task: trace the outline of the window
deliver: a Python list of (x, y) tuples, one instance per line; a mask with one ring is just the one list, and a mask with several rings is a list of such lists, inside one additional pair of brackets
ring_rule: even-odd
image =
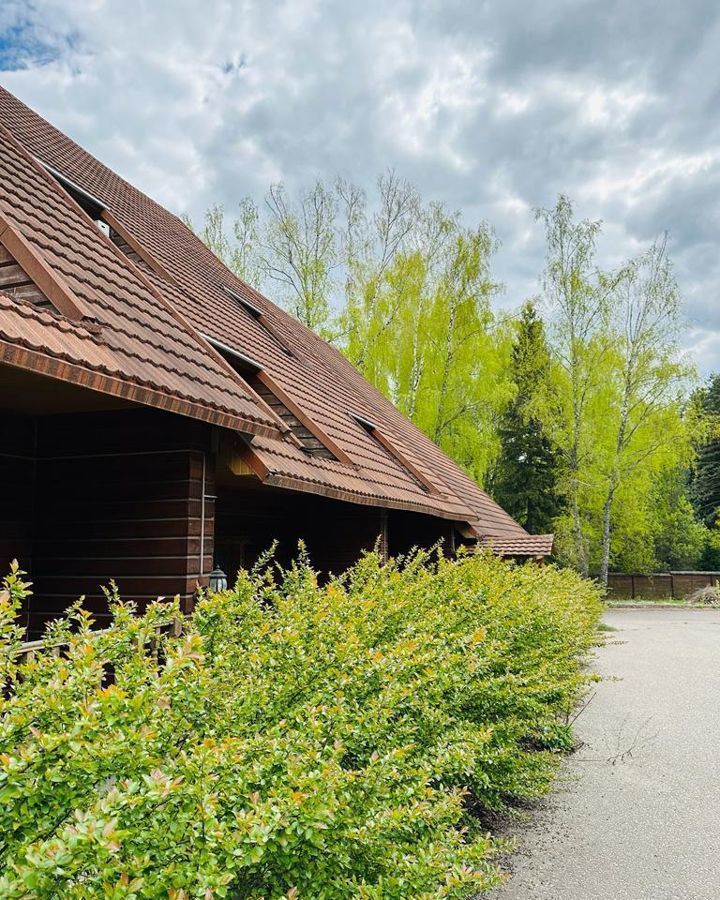
[(104, 233), (109, 234), (110, 230), (109, 226), (104, 222), (102, 218), (105, 207), (103, 203), (91, 194), (48, 164), (40, 161), (41, 165), (48, 171), (72, 198), (86, 213)]
[(274, 326), (263, 311), (240, 293), (229, 287), (225, 286), (224, 291), (262, 327), (289, 356), (294, 356), (295, 354), (285, 338)]
[(284, 424), (298, 446), (310, 456), (338, 461), (348, 464), (353, 463), (345, 452), (276, 384), (259, 363), (214, 338), (204, 335), (205, 339), (220, 352), (223, 357), (263, 401), (268, 405)]
[(364, 417), (359, 415), (352, 415), (356, 422), (391, 456), (407, 471), (423, 490), (433, 495), (440, 495), (441, 491), (419, 467), (389, 439), (377, 425)]
[(146, 274), (156, 274), (168, 281), (173, 281), (166, 271), (124, 227), (104, 205), (101, 201), (51, 166), (38, 160), (43, 167), (49, 172), (68, 194), (94, 222), (98, 228), (114, 243), (129, 260)]

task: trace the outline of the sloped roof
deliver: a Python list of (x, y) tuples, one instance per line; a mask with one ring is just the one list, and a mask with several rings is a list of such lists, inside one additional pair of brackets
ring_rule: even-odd
[(500, 556), (520, 556), (547, 557), (553, 552), (554, 534), (532, 535), (525, 534), (520, 536), (485, 536), (480, 539), (479, 543), (490, 548)]
[[(83, 322), (61, 320), (0, 296), (0, 360), (13, 361), (11, 346), (23, 346), (56, 361), (64, 354), (72, 364), (154, 391), (177, 403), (176, 411), (193, 416), (201, 406), (210, 421), (257, 435), (250, 448), (263, 481), (280, 487), (317, 492), (353, 502), (408, 509), (471, 524), (479, 536), (513, 538), (517, 547), (528, 537), (526, 532), (347, 362), (338, 351), (234, 275), (177, 218), (99, 162), (4, 89), (0, 87), (0, 125), (3, 129), (0, 156), (0, 208), (38, 247), (86, 305), (101, 331), (88, 330)], [(210, 348), (203, 335), (257, 361), (284, 393), (342, 450), (351, 463), (310, 455), (277, 430), (277, 418), (244, 381)], [(49, 166), (102, 202), (141, 253), (143, 261), (131, 263), (42, 169)], [(367, 418), (398, 451), (396, 458), (354, 417)], [(228, 293), (228, 288), (251, 303), (263, 315), (269, 329)], [(399, 459), (425, 474), (436, 490), (429, 491)]]
[(278, 434), (278, 424), (269, 410), (265, 411), (230, 367), (208, 350), (207, 345), (157, 293), (99, 229), (81, 212), (54, 180), (34, 160), (6, 128), (0, 125), (0, 240), (24, 266), (44, 266), (43, 275), (61, 290), (76, 314), (72, 319), (5, 294), (0, 296), (0, 360), (131, 399), (255, 433)]

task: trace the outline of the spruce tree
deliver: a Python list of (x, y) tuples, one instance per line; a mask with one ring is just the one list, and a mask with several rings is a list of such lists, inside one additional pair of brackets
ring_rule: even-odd
[(491, 489), (494, 498), (531, 533), (546, 533), (552, 531), (553, 520), (560, 510), (557, 488), (557, 464), (556, 451), (544, 433), (540, 423), (533, 411), (534, 400), (547, 382), (550, 365), (550, 359), (543, 322), (539, 317), (531, 300), (523, 306), (513, 346), (513, 376), (518, 393), (502, 418), (499, 429), (501, 451)]
[[(715, 526), (720, 515), (720, 436), (715, 436), (701, 446), (698, 452), (691, 493), (693, 504), (699, 518), (711, 529)], [(720, 421), (720, 373), (710, 377), (707, 387), (703, 390), (700, 402), (703, 413), (710, 418)]]

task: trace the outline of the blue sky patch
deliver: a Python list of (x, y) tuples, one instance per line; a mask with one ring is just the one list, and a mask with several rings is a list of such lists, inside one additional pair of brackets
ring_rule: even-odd
[(60, 56), (60, 49), (55, 41), (45, 40), (38, 34), (32, 21), (26, 20), (12, 24), (0, 31), (0, 71), (5, 72), (45, 65), (54, 61)]

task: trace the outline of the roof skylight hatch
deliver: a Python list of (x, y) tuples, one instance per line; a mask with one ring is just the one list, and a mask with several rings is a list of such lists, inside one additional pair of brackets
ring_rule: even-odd
[(392, 457), (408, 472), (416, 483), (426, 492), (436, 496), (441, 494), (440, 490), (418, 465), (414, 462), (372, 421), (358, 414), (352, 414), (355, 421)]
[(220, 341), (204, 334), (205, 339), (213, 346), (253, 390), (281, 420), (297, 444), (310, 456), (352, 464), (351, 459), (347, 455), (286, 393), (256, 361)]
[(281, 348), (286, 353), (290, 356), (295, 356), (294, 352), (285, 338), (268, 318), (266, 314), (257, 306), (237, 291), (225, 285), (224, 287), (225, 292), (268, 333)]
[(106, 235), (130, 261), (146, 274), (155, 274), (167, 280), (171, 280), (166, 272), (160, 265), (115, 217), (103, 202), (59, 171), (41, 160), (37, 160), (43, 166), (92, 220), (100, 231)]

